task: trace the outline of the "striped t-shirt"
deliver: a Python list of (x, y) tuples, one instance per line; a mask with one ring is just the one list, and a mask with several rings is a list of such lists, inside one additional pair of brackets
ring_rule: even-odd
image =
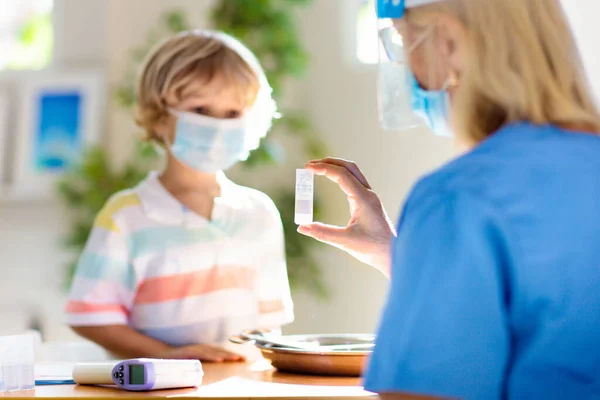
[(286, 268), (283, 231), (279, 213), (270, 198), (261, 192), (237, 185), (220, 174), (221, 196), (215, 199), (210, 221), (188, 210), (161, 185), (157, 173), (153, 173), (135, 188), (117, 194), (111, 198), (97, 217), (86, 247), (80, 259), (67, 307), (67, 322), (72, 326), (128, 325), (147, 335), (172, 345), (184, 345), (200, 343), (218, 343), (243, 330), (256, 328), (275, 329), (293, 320), (293, 309)]

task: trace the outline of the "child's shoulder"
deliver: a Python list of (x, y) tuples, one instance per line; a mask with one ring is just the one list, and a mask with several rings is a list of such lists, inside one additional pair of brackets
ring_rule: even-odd
[(133, 207), (137, 207), (141, 206), (141, 201), (135, 187), (131, 189), (127, 189), (116, 193), (111, 196), (97, 215), (95, 225), (98, 226), (104, 226), (114, 231), (116, 220), (116, 216), (120, 214), (124, 210)]
[(240, 195), (244, 198), (247, 203), (249, 207), (258, 210), (262, 210), (270, 214), (279, 216), (279, 213), (275, 204), (273, 200), (265, 193), (257, 189), (235, 184), (236, 189), (238, 190)]

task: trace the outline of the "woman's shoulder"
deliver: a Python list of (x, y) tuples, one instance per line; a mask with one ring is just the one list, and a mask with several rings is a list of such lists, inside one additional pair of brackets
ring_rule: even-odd
[(411, 197), (421, 199), (433, 197), (438, 197), (442, 193), (461, 192), (469, 189), (473, 189), (482, 186), (477, 182), (484, 179), (483, 175), (485, 172), (481, 170), (474, 172), (473, 163), (470, 159), (466, 159), (462, 157), (452, 161), (422, 177), (416, 182), (411, 191)]
[(447, 202), (451, 199), (461, 199), (460, 203), (484, 203), (489, 202), (495, 197), (494, 193), (502, 181), (506, 180), (502, 164), (502, 160), (487, 156), (482, 156), (473, 151), (451, 161), (419, 179), (413, 186), (409, 194), (406, 207), (410, 206), (414, 207), (418, 205), (435, 207)]
[(596, 156), (600, 150), (600, 136), (590, 133), (576, 132), (565, 130), (553, 125), (535, 125), (526, 123), (508, 125), (470, 151), (450, 161), (436, 170), (420, 179), (414, 186), (409, 199), (416, 203), (431, 199), (441, 199), (441, 194), (478, 199), (501, 208), (510, 207), (516, 202), (532, 198), (543, 189), (554, 188), (556, 192), (567, 182), (581, 179), (582, 175), (600, 180), (600, 158)]
[(414, 187), (413, 192), (424, 196), (442, 191), (451, 192), (470, 190), (478, 192), (483, 192), (489, 188), (491, 184), (496, 185), (507, 179), (516, 170), (520, 169), (522, 165), (535, 163), (537, 142), (544, 141), (543, 137), (547, 129), (529, 124), (522, 123), (505, 126), (487, 139), (472, 149), (456, 157), (420, 179)]

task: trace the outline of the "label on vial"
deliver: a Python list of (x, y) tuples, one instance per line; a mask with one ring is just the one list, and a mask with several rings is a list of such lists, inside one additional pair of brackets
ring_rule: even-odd
[(305, 225), (313, 222), (313, 206), (314, 184), (314, 174), (312, 171), (304, 169), (296, 169), (296, 184), (295, 207), (295, 223), (298, 225)]

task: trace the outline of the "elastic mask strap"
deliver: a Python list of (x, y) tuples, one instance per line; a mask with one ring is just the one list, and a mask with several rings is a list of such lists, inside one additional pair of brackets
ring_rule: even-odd
[(416, 48), (422, 44), (434, 28), (434, 26), (429, 26), (410, 46), (407, 50), (406, 49), (407, 54), (411, 54)]
[(444, 82), (440, 90), (441, 91), (447, 91), (451, 86), (452, 81), (451, 77), (448, 77)]

